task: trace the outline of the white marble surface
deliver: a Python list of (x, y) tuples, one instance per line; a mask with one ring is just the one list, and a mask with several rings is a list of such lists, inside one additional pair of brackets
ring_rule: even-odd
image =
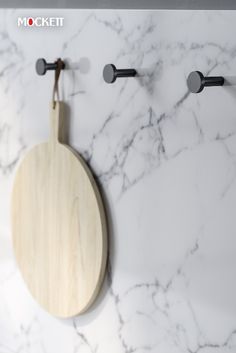
[[(236, 81), (236, 12), (169, 11), (0, 10), (0, 353), (147, 353), (221, 353), (236, 352), (236, 216), (236, 87), (227, 86), (210, 88), (197, 95), (189, 94), (186, 85), (186, 78), (191, 71), (200, 69), (204, 74), (223, 75), (232, 83)], [(100, 181), (109, 214), (110, 244), (109, 270), (99, 298), (88, 313), (70, 320), (60, 320), (50, 316), (32, 299), (16, 266), (12, 251), (9, 211), (12, 182), (18, 162), (30, 147), (47, 139), (49, 132), (48, 114), (53, 80), (52, 71), (43, 77), (36, 76), (34, 66), (37, 58), (44, 57), (50, 62), (60, 56), (67, 61), (68, 70), (63, 71), (61, 82), (61, 98), (67, 102), (70, 113), (70, 143), (85, 157)], [(65, 27), (56, 29), (18, 28), (16, 24), (17, 16), (60, 15), (65, 16)], [(110, 86), (102, 80), (103, 65), (113, 63), (119, 68), (134, 67), (144, 76), (121, 80)]]

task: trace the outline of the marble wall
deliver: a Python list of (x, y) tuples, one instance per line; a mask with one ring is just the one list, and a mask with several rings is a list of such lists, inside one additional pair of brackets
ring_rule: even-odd
[[(172, 11), (0, 10), (0, 353), (7, 353), (168, 353), (187, 353), (236, 352), (236, 236), (236, 86), (229, 85), (236, 82), (236, 12), (198, 11)], [(101, 186), (109, 216), (110, 242), (108, 270), (100, 296), (88, 313), (69, 320), (60, 320), (51, 316), (36, 303), (28, 291), (18, 270), (13, 256), (9, 216), (10, 200), (13, 177), (20, 160), (30, 147), (47, 139), (49, 134), (49, 104), (52, 94), (53, 72), (41, 77), (35, 74), (35, 61), (41, 57), (53, 62), (58, 56), (66, 60), (68, 69), (63, 72), (60, 83), (61, 97), (67, 104), (70, 117), (70, 144), (84, 156), (96, 175)], [(186, 84), (187, 75), (194, 70), (201, 70), (204, 74), (225, 76), (228, 86), (207, 88), (200, 94), (189, 94)], [(65, 18), (63, 28), (17, 28), (17, 17), (30, 15), (61, 16)], [(140, 76), (136, 78), (120, 79), (110, 86), (103, 81), (102, 70), (106, 63), (113, 63), (119, 68), (136, 68)]]

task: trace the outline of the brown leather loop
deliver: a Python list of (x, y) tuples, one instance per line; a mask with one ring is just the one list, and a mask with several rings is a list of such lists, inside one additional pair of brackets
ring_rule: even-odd
[(59, 100), (59, 90), (58, 85), (61, 69), (62, 71), (63, 66), (63, 62), (60, 58), (56, 61), (57, 65), (57, 69), (55, 71), (55, 75), (53, 91), (53, 109), (55, 109), (56, 105), (56, 94), (57, 96), (57, 100)]

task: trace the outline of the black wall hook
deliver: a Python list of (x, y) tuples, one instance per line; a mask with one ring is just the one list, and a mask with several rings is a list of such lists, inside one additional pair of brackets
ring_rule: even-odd
[(216, 86), (220, 86), (224, 85), (224, 81), (225, 81), (223, 77), (219, 76), (204, 77), (204, 76), (201, 72), (197, 71), (194, 71), (190, 73), (187, 79), (187, 84), (190, 91), (190, 92), (194, 93), (198, 93), (202, 91), (204, 88), (205, 87)]
[(122, 77), (132, 77), (136, 76), (137, 72), (135, 69), (116, 69), (115, 65), (111, 64), (106, 64), (103, 70), (103, 77), (106, 83), (111, 83), (115, 82), (117, 78)]
[[(36, 66), (35, 66), (37, 74), (40, 75), (46, 75), (44, 74), (48, 71), (46, 70), (56, 70), (58, 66), (57, 60), (55, 63), (47, 63), (45, 59), (43, 58), (41, 58), (36, 61)], [(62, 69), (66, 68), (65, 67), (65, 64), (63, 61)]]

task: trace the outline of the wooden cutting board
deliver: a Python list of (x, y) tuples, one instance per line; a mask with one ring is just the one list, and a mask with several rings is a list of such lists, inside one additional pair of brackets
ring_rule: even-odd
[(16, 259), (24, 279), (30, 291), (39, 304), (53, 315), (66, 318), (82, 313), (88, 309), (98, 294), (104, 276), (107, 254), (107, 229), (103, 204), (99, 191), (91, 172), (83, 160), (72, 148), (65, 144), (65, 121), (63, 117), (63, 102), (57, 102), (51, 113), (51, 136), (48, 142), (37, 145), (30, 150), (18, 168), (13, 187), (11, 216), (12, 224), (13, 243)]

